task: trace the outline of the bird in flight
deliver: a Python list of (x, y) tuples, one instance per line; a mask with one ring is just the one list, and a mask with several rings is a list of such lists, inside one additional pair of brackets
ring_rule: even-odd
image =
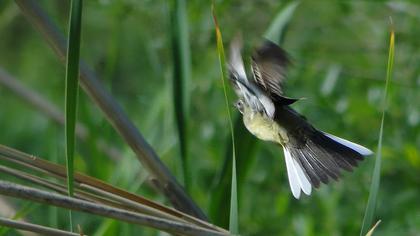
[(261, 140), (273, 142), (282, 145), (291, 192), (297, 200), (302, 192), (310, 196), (313, 187), (318, 188), (321, 183), (327, 184), (331, 179), (338, 180), (343, 170), (351, 171), (364, 157), (374, 153), (367, 148), (355, 143), (316, 129), (301, 115), (289, 106), (298, 100), (284, 96), (282, 86), (286, 78), (286, 69), (290, 63), (287, 53), (273, 42), (266, 40), (253, 54), (251, 58), (251, 65), (252, 77), (248, 80), (241, 54), (242, 44), (240, 38), (236, 38), (231, 44), (229, 64), (229, 79), (239, 99), (234, 105), (242, 114), (244, 124), (248, 131)]

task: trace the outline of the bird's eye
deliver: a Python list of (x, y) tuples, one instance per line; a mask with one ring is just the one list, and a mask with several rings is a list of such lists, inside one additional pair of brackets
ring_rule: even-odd
[(235, 106), (242, 114), (243, 112), (243, 108), (244, 110), (243, 103), (240, 99), (239, 102), (238, 100), (235, 104)]

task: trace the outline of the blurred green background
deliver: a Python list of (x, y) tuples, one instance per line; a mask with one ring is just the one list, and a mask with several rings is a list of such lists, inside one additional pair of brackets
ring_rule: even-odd
[[(396, 52), (393, 78), (391, 84), (384, 130), (382, 172), (376, 218), (383, 220), (377, 229), (377, 235), (420, 235), (420, 125), (420, 4), (413, 1), (301, 1), (283, 34), (283, 46), (292, 56), (294, 65), (290, 69), (286, 92), (289, 96), (307, 98), (292, 106), (307, 117), (317, 128), (364, 145), (376, 151), (381, 114), (381, 102), (385, 79), (391, 16), (396, 34)], [(174, 114), (172, 87), (174, 61), (172, 55), (170, 1), (89, 0), (84, 2), (81, 56), (90, 65), (169, 168), (180, 178), (179, 145)], [(368, 158), (352, 174), (346, 173), (340, 182), (324, 185), (310, 196), (296, 201), (290, 193), (282, 150), (273, 144), (256, 141), (244, 132), (237, 136), (245, 141), (238, 145), (239, 228), (242, 235), (359, 235), (369, 190), (374, 158)], [(190, 169), (190, 195), (214, 222), (225, 227), (228, 214), (229, 194), (223, 194), (226, 177), (220, 180), (223, 170), (229, 171), (229, 131), (222, 87), (210, 1), (193, 0), (187, 1), (187, 15), (191, 56), (190, 111), (188, 118), (188, 153)], [(0, 1), (0, 67), (64, 111), (64, 82), (65, 70), (38, 32), (26, 21), (13, 1)], [(91, 135), (87, 142), (77, 141), (76, 170), (89, 174), (123, 188), (165, 203), (164, 199), (145, 184), (148, 175), (129, 148), (108, 123), (100, 111), (81, 90), (79, 98), (79, 121), (85, 124)], [(62, 128), (5, 87), (0, 85), (0, 143), (60, 163), (64, 163), (64, 133)], [(229, 42), (238, 32), (242, 33), (248, 55), (261, 40), (274, 18), (290, 1), (269, 0), (257, 1), (216, 1), (216, 10), (226, 49)], [(76, 221), (88, 235), (157, 235), (156, 231), (83, 214), (76, 214)], [(33, 204), (26, 216), (29, 221), (54, 227), (67, 228), (67, 211)], [(68, 1), (44, 1), (40, 2), (63, 32), (67, 32)], [(119, 161), (112, 160), (98, 150), (95, 143), (97, 139), (105, 140), (121, 152)], [(23, 201), (17, 201), (7, 198), (18, 209), (25, 205)], [(10, 230), (10, 235), (19, 234)]]

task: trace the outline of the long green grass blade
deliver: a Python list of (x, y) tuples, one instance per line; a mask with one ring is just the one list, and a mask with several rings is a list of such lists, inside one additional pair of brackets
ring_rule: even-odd
[[(229, 133), (229, 137), (226, 139), (227, 147), (225, 151), (224, 163), (215, 181), (215, 188), (212, 192), (212, 198), (210, 204), (210, 216), (214, 223), (222, 227), (227, 228), (229, 225), (228, 211), (229, 207), (227, 199), (229, 199), (231, 185), (232, 155), (232, 150), (231, 137)], [(250, 134), (248, 130), (243, 126), (242, 117), (238, 115), (234, 122), (234, 131), (235, 139), (236, 155), (242, 160), (236, 163), (237, 175), (237, 192), (240, 194), (248, 172), (253, 161), (255, 154), (257, 143), (255, 137)]]
[[(229, 190), (231, 187), (231, 178), (232, 160), (231, 156), (232, 154), (231, 135), (228, 135), (226, 143), (229, 143), (226, 149), (224, 162), (220, 172), (215, 181), (215, 188), (212, 192), (210, 207), (210, 216), (214, 223), (222, 227), (227, 227), (229, 223), (227, 211), (229, 208), (227, 204), (229, 196)], [(248, 173), (255, 154), (257, 143), (257, 139), (249, 133), (244, 126), (241, 116), (237, 116), (234, 122), (234, 135), (235, 139), (236, 155), (240, 157), (241, 161), (236, 163), (237, 173), (237, 193), (240, 194)], [(276, 43), (281, 44), (283, 40), (288, 25), (299, 2), (292, 2), (279, 10), (270, 26), (265, 33), (265, 37)]]
[[(73, 184), (74, 178), (74, 162), (75, 140), (75, 130), (77, 110), (78, 87), (79, 71), (80, 42), (81, 28), (82, 6), (83, 2), (82, 0), (71, 0), (68, 42), (67, 53), (66, 75), (65, 102), (65, 148), (67, 172), (68, 195), (73, 197), (74, 188)], [(70, 226), (72, 230), (72, 225), (71, 223), (72, 219), (70, 210)]]
[(231, 189), (229, 223), (229, 231), (233, 234), (239, 234), (238, 221), (238, 206), (237, 191), (236, 168), (235, 143), (234, 132), (232, 121), (231, 113), (229, 104), (229, 99), (227, 91), (226, 80), (225, 76), (227, 75), (226, 68), (225, 56), (222, 37), (220, 29), (217, 20), (214, 8), (214, 5), (212, 5), (212, 12), (216, 31), (217, 49), (220, 64), (221, 76), (225, 100), (226, 109), (227, 111), (230, 130), (231, 134), (232, 150), (232, 170)]
[(278, 12), (265, 34), (264, 37), (274, 42), (279, 43), (284, 40), (283, 39), (285, 30), (287, 27), (296, 9), (299, 4), (299, 1), (294, 1), (285, 6), (282, 10)]
[(187, 192), (191, 184), (190, 170), (188, 163), (188, 124), (190, 93), (189, 87), (191, 74), (191, 59), (188, 32), (188, 26), (186, 6), (185, 0), (173, 0), (171, 7), (171, 28), (172, 50), (174, 66), (173, 67), (173, 96), (175, 117), (177, 126), (180, 146), (180, 165), (184, 186)]
[(231, 192), (230, 206), (229, 223), (229, 230), (232, 234), (237, 235), (239, 234), (239, 219), (238, 212), (239, 212), (238, 208), (238, 204), (237, 183), (237, 179), (236, 164), (235, 147), (233, 143), (232, 162), (232, 169)]
[(380, 183), (381, 158), (383, 131), (387, 100), (389, 85), (392, 75), (394, 60), (394, 52), (395, 36), (393, 28), (391, 31), (390, 37), (389, 52), (387, 68), (385, 88), (382, 103), (382, 115), (380, 129), (379, 133), (378, 146), (377, 152), (370, 190), (370, 191), (367, 205), (360, 234), (361, 235), (366, 235), (366, 234), (372, 226), (376, 209), (377, 199)]

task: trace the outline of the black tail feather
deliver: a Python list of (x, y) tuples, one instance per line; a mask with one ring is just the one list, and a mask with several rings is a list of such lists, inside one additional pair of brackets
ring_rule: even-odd
[(298, 161), (311, 183), (315, 188), (319, 187), (321, 182), (327, 184), (331, 179), (338, 180), (341, 176), (342, 170), (351, 171), (358, 165), (358, 162), (364, 159), (363, 155), (357, 151), (330, 137), (319, 131), (316, 131), (307, 137), (306, 143), (301, 147), (287, 147), (292, 157)]

